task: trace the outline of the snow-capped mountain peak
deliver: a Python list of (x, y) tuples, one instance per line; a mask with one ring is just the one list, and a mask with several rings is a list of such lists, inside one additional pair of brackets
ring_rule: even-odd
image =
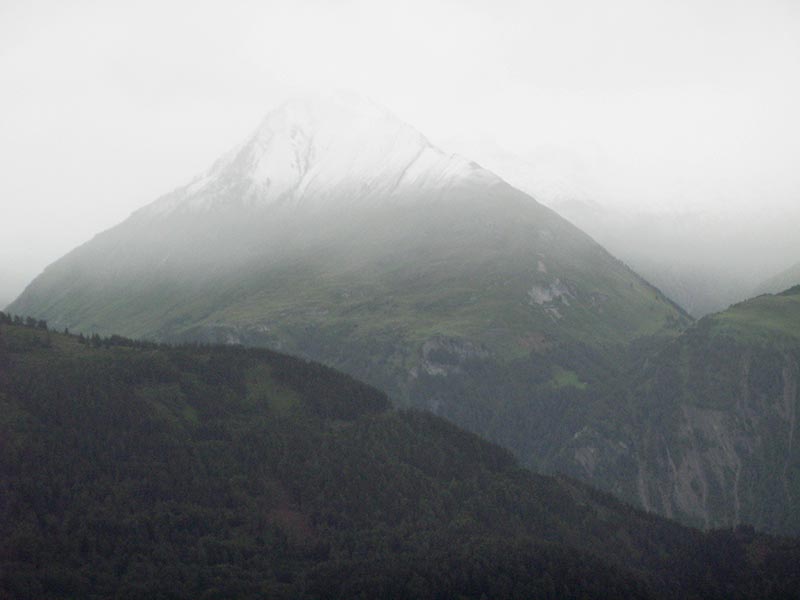
[(292, 205), (319, 208), (333, 205), (368, 205), (379, 201), (399, 202), (474, 180), (489, 182), (496, 180), (494, 175), (460, 156), (447, 154), (432, 145), (421, 133), (372, 101), (352, 94), (316, 94), (289, 100), (267, 115), (253, 134), (214, 164), (209, 170), (186, 186), (158, 200), (143, 210), (148, 215), (169, 213), (178, 210), (210, 210), (233, 205), (248, 206)]

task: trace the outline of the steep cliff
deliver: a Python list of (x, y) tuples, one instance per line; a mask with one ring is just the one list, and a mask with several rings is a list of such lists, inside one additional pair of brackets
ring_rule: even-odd
[(800, 358), (800, 286), (778, 295), (761, 296), (704, 319), (658, 352), (646, 354), (631, 376), (632, 389), (622, 403), (628, 410), (618, 410), (614, 428), (602, 430), (589, 425), (575, 437), (556, 460), (554, 468), (567, 471), (612, 491), (652, 511), (702, 527), (734, 526), (746, 523), (771, 532), (800, 533), (800, 452), (798, 448), (798, 429)]

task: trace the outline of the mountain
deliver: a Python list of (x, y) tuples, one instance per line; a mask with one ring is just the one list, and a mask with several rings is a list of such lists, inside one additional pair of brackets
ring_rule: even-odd
[(331, 96), (315, 95), (290, 100), (267, 115), (253, 135), (216, 162), (209, 171), (183, 188), (140, 211), (139, 218), (166, 216), (175, 211), (187, 213), (212, 212), (218, 209), (226, 213), (232, 208), (264, 208), (277, 205), (316, 210), (348, 210), (373, 207), (378, 203), (399, 204), (416, 203), (421, 193), (434, 195), (460, 185), (497, 183), (497, 177), (460, 157), (446, 154), (431, 145), (424, 136), (371, 101), (355, 95), (337, 94)]
[(86, 338), (53, 333), (32, 319), (26, 328), (0, 313), (0, 593), (3, 598), (386, 598), (744, 598), (789, 597), (797, 590), (800, 544), (795, 540), (770, 538), (746, 528), (702, 533), (641, 512), (567, 479), (535, 475), (519, 467), (508, 452), (427, 413), (392, 410), (384, 393), (320, 365), (264, 350), (211, 346), (162, 346), (119, 338)]
[[(748, 523), (767, 531), (797, 534), (800, 530), (800, 449), (797, 442), (800, 401), (798, 378), (800, 371), (800, 285), (781, 294), (760, 296), (703, 319), (654, 354), (645, 354), (641, 367), (634, 375), (634, 409), (629, 416), (628, 459), (637, 465), (622, 495), (648, 509), (706, 527)], [(619, 460), (619, 451), (595, 457), (595, 461)]]
[(798, 285), (800, 285), (800, 262), (790, 267), (771, 277), (759, 285), (757, 289), (757, 294), (774, 294)]
[[(434, 148), (422, 135), (367, 100), (337, 97), (292, 100), (268, 115), (250, 138), (216, 162), (206, 174), (133, 214), (126, 222), (102, 234), (49, 267), (9, 309), (19, 311), (31, 307), (64, 325), (106, 332), (121, 324), (121, 331), (147, 336), (185, 330), (174, 322), (177, 313), (150, 315), (145, 322), (128, 297), (120, 300), (111, 295), (135, 277), (166, 280), (168, 274), (200, 285), (217, 278), (227, 285), (231, 267), (267, 272), (290, 264), (326, 275), (317, 287), (340, 286), (322, 309), (358, 305), (352, 298), (371, 298), (382, 289), (347, 289), (350, 280), (373, 280), (363, 270), (379, 270), (390, 286), (398, 276), (420, 279), (447, 270), (453, 279), (460, 270), (474, 272), (484, 286), (454, 295), (440, 317), (451, 320), (488, 299), (523, 310), (523, 321), (536, 322), (536, 332), (596, 338), (598, 343), (619, 342), (685, 325), (685, 315), (576, 228), (476, 164)], [(218, 325), (211, 317), (225, 304), (253, 305), (242, 296), (270, 290), (269, 282), (257, 282), (241, 290), (241, 297), (214, 301), (202, 323)], [(88, 306), (79, 288), (89, 285), (107, 295)], [(243, 325), (258, 318), (261, 324), (269, 321), (268, 314), (238, 318)], [(513, 329), (500, 332), (494, 337), (517, 336), (519, 323)], [(519, 339), (506, 339), (493, 345), (519, 346)], [(499, 267), (490, 281), (485, 281), (489, 267)], [(247, 282), (250, 272), (234, 275)], [(419, 312), (435, 312), (424, 305)]]
[(614, 406), (620, 391), (612, 376), (621, 370), (620, 356), (632, 340), (675, 336), (692, 321), (682, 310), (572, 224), (473, 162), (439, 151), (420, 133), (368, 100), (338, 95), (291, 100), (268, 115), (255, 132), (193, 182), (164, 196), (48, 267), (8, 309), (42, 318), (59, 328), (168, 341), (232, 342), (277, 349), (324, 362), (385, 390), (399, 405), (426, 408), (514, 450), (527, 464), (546, 469), (602, 407)]

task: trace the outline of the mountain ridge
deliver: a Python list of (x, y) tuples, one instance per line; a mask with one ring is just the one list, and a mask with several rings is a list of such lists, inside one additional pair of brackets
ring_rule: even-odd
[[(233, 197), (244, 206), (263, 208), (280, 204), (317, 209), (346, 207), (376, 200), (408, 201), (408, 189), (418, 194), (421, 189), (438, 190), (472, 178), (499, 180), (496, 176), (460, 156), (446, 153), (433, 145), (418, 131), (373, 102), (352, 94), (333, 94), (302, 96), (288, 100), (265, 116), (253, 134), (214, 163), (211, 168), (188, 184), (136, 212), (141, 218), (162, 216), (176, 210), (224, 210)], [(339, 202), (338, 206), (326, 207), (333, 199)]]

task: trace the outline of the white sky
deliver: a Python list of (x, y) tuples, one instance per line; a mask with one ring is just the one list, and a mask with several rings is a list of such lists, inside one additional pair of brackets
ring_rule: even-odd
[(747, 220), (756, 212), (800, 213), (800, 2), (793, 0), (682, 0), (421, 1), (161, 1), (149, 2), (0, 0), (0, 305), (54, 259), (165, 192), (186, 182), (253, 129), (267, 110), (298, 88), (321, 85), (355, 89), (382, 103), (436, 141), (451, 144), (486, 138), (512, 153), (533, 159), (550, 147), (591, 166), (607, 201), (645, 211), (725, 209)]

